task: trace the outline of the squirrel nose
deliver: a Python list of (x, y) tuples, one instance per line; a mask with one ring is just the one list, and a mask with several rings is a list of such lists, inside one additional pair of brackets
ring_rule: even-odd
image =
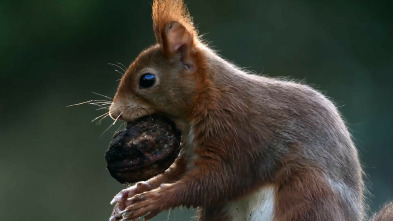
[(109, 110), (109, 114), (112, 119), (117, 120), (115, 119), (122, 120), (121, 111), (115, 108), (110, 108)]

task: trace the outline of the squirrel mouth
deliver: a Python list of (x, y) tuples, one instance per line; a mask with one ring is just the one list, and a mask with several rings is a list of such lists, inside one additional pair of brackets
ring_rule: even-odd
[(131, 183), (148, 179), (163, 172), (174, 162), (180, 151), (180, 140), (181, 134), (173, 122), (163, 117), (155, 115), (150, 115), (138, 119), (132, 122), (127, 123), (127, 128), (122, 131), (115, 133), (112, 141), (105, 155), (107, 163), (107, 168), (112, 176), (121, 183)]

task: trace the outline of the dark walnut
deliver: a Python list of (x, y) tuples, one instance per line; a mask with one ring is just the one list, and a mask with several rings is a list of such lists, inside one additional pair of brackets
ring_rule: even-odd
[(145, 180), (164, 172), (174, 161), (178, 155), (180, 150), (180, 133), (172, 122), (159, 116), (146, 116), (128, 124), (126, 129), (116, 133), (105, 155), (107, 163), (107, 168), (112, 176), (121, 183), (131, 183)]

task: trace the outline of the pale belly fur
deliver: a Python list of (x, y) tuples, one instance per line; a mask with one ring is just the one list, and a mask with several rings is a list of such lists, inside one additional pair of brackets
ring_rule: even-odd
[(275, 191), (273, 186), (265, 186), (249, 196), (237, 201), (230, 202), (226, 207), (226, 211), (231, 217), (233, 221), (272, 221), (273, 219), (275, 198)]

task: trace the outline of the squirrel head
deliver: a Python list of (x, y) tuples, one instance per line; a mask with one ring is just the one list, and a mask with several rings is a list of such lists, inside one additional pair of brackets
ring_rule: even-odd
[(178, 118), (187, 118), (195, 104), (200, 96), (200, 92), (206, 87), (206, 76), (203, 63), (203, 56), (198, 48), (199, 40), (191, 18), (182, 0), (154, 0), (152, 9), (153, 25), (155, 35), (157, 43), (142, 52), (129, 67), (121, 80), (117, 91), (109, 110), (110, 116), (115, 119), (120, 119), (126, 121), (131, 121), (144, 116), (156, 113)]

